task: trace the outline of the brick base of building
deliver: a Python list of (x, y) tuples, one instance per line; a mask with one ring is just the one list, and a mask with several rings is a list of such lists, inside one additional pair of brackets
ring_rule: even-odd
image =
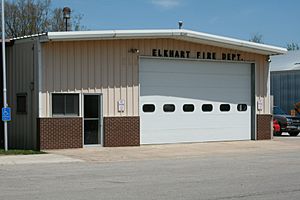
[[(82, 118), (39, 118), (38, 121), (38, 126), (40, 146), (40, 150), (51, 149), (58, 149), (79, 148), (83, 148), (83, 135)], [(131, 146), (140, 146), (140, 117), (136, 116), (137, 117), (104, 117), (103, 122), (103, 135), (104, 140), (103, 142), (103, 146), (108, 147)], [(257, 115), (257, 140), (267, 140), (272, 139), (272, 126), (271, 128), (272, 115), (264, 115)]]
[(107, 147), (130, 146), (139, 146), (140, 144), (140, 119), (137, 115), (137, 117), (104, 117), (104, 146)]
[(257, 115), (257, 140), (268, 140), (272, 139), (272, 129), (271, 125), (272, 119), (272, 115), (266, 114), (259, 114), (261, 115)]
[(82, 118), (39, 118), (38, 121), (39, 140), (40, 144), (40, 150), (53, 149), (58, 149), (79, 148), (83, 148), (82, 123)]

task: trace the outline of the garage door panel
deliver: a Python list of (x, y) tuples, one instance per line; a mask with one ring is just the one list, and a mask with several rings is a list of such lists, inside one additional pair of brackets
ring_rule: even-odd
[[(155, 73), (152, 73), (148, 74), (141, 74), (141, 78), (143, 82), (140, 87), (145, 86), (167, 87), (171, 86), (176, 87), (194, 87), (196, 86), (200, 88), (213, 87), (220, 87), (227, 88), (225, 87), (240, 88), (244, 88), (245, 85), (237, 85), (236, 83), (238, 82), (246, 84), (243, 80), (251, 80), (249, 76), (235, 75), (237, 76), (219, 75), (207, 75), (201, 74), (203, 75), (191, 74), (169, 74), (169, 78), (165, 79), (166, 75), (164, 74)], [(153, 77), (154, 77), (159, 80), (162, 80), (158, 83), (159, 82), (153, 82)], [(185, 81), (185, 80), (189, 80), (190, 81)]]
[[(142, 59), (141, 62), (145, 68), (140, 68), (140, 72), (148, 72), (146, 73), (153, 72), (161, 73), (174, 74), (178, 73), (195, 74), (203, 74), (224, 75), (228, 74), (229, 75), (240, 75), (251, 74), (251, 69), (247, 68), (238, 68), (230, 63), (208, 62), (202, 62), (201, 67), (199, 67), (199, 62), (195, 61), (186, 61), (178, 60), (169, 62), (166, 60), (160, 59), (162, 60), (154, 59)], [(145, 65), (151, 65), (151, 67), (150, 68)], [(153, 62), (155, 62), (155, 66), (152, 65)], [(224, 68), (227, 70), (223, 70), (219, 70)], [(199, 71), (199, 68), (201, 68), (201, 71)], [(174, 66), (173, 63), (176, 62)]]
[[(186, 113), (178, 114), (178, 111), (171, 114), (156, 114), (155, 116), (147, 115), (143, 116), (143, 120), (151, 120), (154, 116), (158, 122), (155, 124), (148, 123), (142, 125), (149, 128), (154, 127), (162, 129), (167, 129), (171, 127), (185, 128), (192, 127), (201, 127), (201, 129), (206, 128), (211, 128), (220, 127), (224, 128), (229, 127), (241, 127), (248, 126), (248, 122), (247, 120), (249, 112), (232, 114), (233, 113), (223, 114), (217, 114), (218, 111), (215, 111), (216, 114), (207, 115), (199, 116), (200, 108), (192, 113)], [(175, 120), (177, 124), (173, 124)], [(163, 112), (158, 110), (157, 112)], [(190, 120), (185, 120), (187, 118)]]
[[(141, 91), (141, 96), (143, 96), (143, 100), (151, 102), (168, 101), (173, 101), (182, 100), (186, 102), (193, 101), (197, 102), (210, 103), (219, 103), (226, 102), (234, 104), (246, 104), (250, 105), (251, 102), (250, 99), (251, 94), (245, 94), (244, 89), (226, 89), (220, 90), (216, 88), (209, 88), (205, 93), (200, 91), (193, 93), (189, 92), (190, 88), (185, 88), (181, 87), (175, 88), (173, 90), (162, 88), (157, 87), (155, 88), (147, 88), (147, 91)], [(236, 92), (234, 97), (231, 95), (227, 95), (232, 93)], [(182, 91), (179, 95), (177, 90), (181, 90)], [(157, 95), (152, 95), (154, 93)]]
[[(249, 64), (242, 64), (188, 61), (159, 60), (151, 59), (142, 59), (140, 63), (140, 95), (141, 137), (141, 144), (167, 143), (188, 142), (212, 141), (235, 140), (249, 140), (251, 136), (251, 68)], [(155, 105), (155, 111), (152, 113), (144, 113), (142, 109), (144, 104), (151, 104)], [(175, 112), (167, 113), (163, 111), (163, 104), (175, 104)], [(194, 112), (184, 112), (182, 108), (184, 104), (190, 104), (194, 105)], [(213, 108), (212, 112), (203, 112), (201, 108), (203, 104), (211, 104)], [(220, 112), (220, 104), (230, 104), (230, 112)], [(237, 110), (237, 104), (247, 104), (247, 110), (241, 112)]]
[(221, 131), (217, 128), (210, 128), (208, 129), (204, 129), (200, 131), (199, 129), (178, 129), (164, 130), (164, 132), (158, 131), (160, 132), (153, 132), (156, 130), (150, 131), (145, 131), (143, 135), (141, 137), (141, 141), (143, 141), (143, 144), (160, 144), (175, 143), (192, 142), (215, 141), (224, 141), (233, 140), (245, 140), (246, 137), (247, 139), (247, 135), (243, 135), (239, 133), (238, 134), (238, 130), (228, 131)]

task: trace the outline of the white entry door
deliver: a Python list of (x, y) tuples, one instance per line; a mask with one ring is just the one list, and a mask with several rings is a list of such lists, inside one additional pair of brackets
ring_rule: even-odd
[(238, 140), (251, 140), (251, 65), (242, 63), (214, 62), (195, 61), (142, 58), (140, 61), (139, 77), (140, 83), (140, 109), (141, 131), (141, 144), (177, 143), (188, 142), (215, 141)]

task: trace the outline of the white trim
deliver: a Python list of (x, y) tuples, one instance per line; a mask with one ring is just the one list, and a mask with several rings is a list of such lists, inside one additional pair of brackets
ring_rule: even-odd
[[(103, 147), (104, 145), (104, 140), (103, 142), (104, 137), (103, 120), (103, 93), (99, 93), (95, 92), (97, 93), (82, 93), (82, 99), (81, 103), (82, 113), (82, 143), (84, 148), (87, 147)], [(88, 96), (89, 95), (95, 95), (99, 96), (100, 105), (99, 109), (100, 109), (99, 117), (98, 120), (100, 124), (98, 125), (99, 130), (100, 132), (99, 134), (100, 144), (84, 144), (84, 120), (85, 122), (84, 113), (84, 96)], [(100, 125), (101, 125), (100, 129), (99, 126)]]
[(268, 45), (251, 42), (227, 37), (219, 36), (205, 33), (182, 29), (161, 29), (159, 30), (117, 30), (95, 31), (84, 31), (62, 32), (48, 32), (47, 36), (49, 40), (57, 41), (92, 40), (119, 39), (131, 39), (164, 38), (171, 38), (183, 40), (198, 43), (217, 46), (225, 48), (229, 48), (249, 52), (253, 52), (265, 55), (270, 55), (285, 54), (287, 51), (287, 49), (279, 47)]

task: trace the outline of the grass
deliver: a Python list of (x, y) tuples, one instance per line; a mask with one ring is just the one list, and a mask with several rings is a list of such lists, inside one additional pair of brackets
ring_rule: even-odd
[(25, 155), (40, 154), (44, 154), (46, 153), (41, 151), (27, 150), (12, 150), (4, 151), (4, 149), (0, 149), (0, 156), (3, 155)]

